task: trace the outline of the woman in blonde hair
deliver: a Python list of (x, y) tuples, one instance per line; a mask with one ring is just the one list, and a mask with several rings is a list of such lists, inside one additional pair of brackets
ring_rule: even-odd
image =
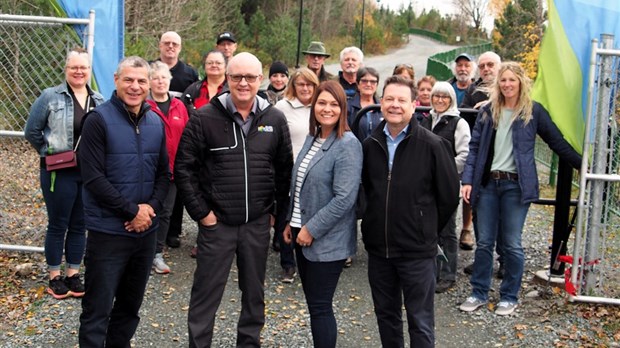
[[(82, 180), (78, 166), (54, 170), (47, 170), (45, 158), (55, 154), (78, 149), (82, 117), (91, 110), (104, 102), (104, 98), (88, 86), (91, 76), (90, 56), (83, 48), (75, 48), (67, 53), (64, 70), (65, 80), (57, 86), (45, 89), (32, 105), (25, 129), (25, 137), (38, 152), (40, 156), (40, 183), (47, 210), (48, 224), (45, 239), (45, 256), (49, 273), (49, 285), (46, 291), (56, 299), (63, 299), (70, 296), (81, 297), (84, 293), (84, 288), (79, 271), (85, 248), (85, 231), (82, 197)], [(65, 258), (65, 276), (61, 275), (63, 253)]]
[(477, 233), (474, 267), (470, 282), (472, 286), (472, 293), (460, 307), (462, 311), (471, 312), (487, 303), (493, 265), (493, 250), (497, 240), (504, 252), (505, 274), (500, 286), (499, 301), (495, 311), (496, 315), (509, 315), (516, 309), (524, 266), (524, 258), (521, 235), (530, 203), (538, 199), (539, 191), (534, 152), (535, 141), (537, 134), (560, 156), (575, 168), (580, 168), (581, 156), (567, 143), (543, 106), (533, 101), (530, 96), (531, 83), (522, 67), (514, 62), (506, 62), (501, 64), (498, 76), (492, 86), (489, 103), (482, 108), (478, 115), (469, 146), (470, 150), (462, 177), (462, 196), (473, 208)]

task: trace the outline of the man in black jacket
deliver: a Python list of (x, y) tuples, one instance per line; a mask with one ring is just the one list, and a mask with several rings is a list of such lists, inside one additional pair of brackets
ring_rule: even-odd
[(415, 109), (416, 91), (412, 81), (394, 75), (385, 81), (381, 106), (384, 120), (363, 143), (364, 159), (362, 178), (367, 204), (362, 223), (363, 240), (369, 256), (368, 274), (382, 345), (386, 347), (404, 347), (402, 314), (403, 296), (407, 315), (411, 347), (434, 347), (434, 297), (438, 233), (446, 224), (458, 205), (459, 193), (459, 180), (452, 151), (448, 142), (420, 126), (412, 117)]
[(223, 294), (234, 256), (237, 256), (239, 286), (242, 293), (242, 307), (238, 323), (237, 346), (260, 346), (260, 332), (264, 324), (264, 285), (270, 235), (270, 214), (275, 211), (274, 198), (278, 205), (287, 204), (292, 165), (292, 148), (286, 119), (282, 113), (257, 94), (262, 78), (262, 65), (254, 55), (244, 52), (236, 55), (229, 61), (227, 69), (229, 92), (224, 92), (197, 111), (196, 116), (190, 119), (182, 136), (177, 153), (174, 176), (186, 208), (191, 217), (199, 223), (197, 263), (191, 295), (188, 322), (190, 347), (211, 347), (216, 312)]

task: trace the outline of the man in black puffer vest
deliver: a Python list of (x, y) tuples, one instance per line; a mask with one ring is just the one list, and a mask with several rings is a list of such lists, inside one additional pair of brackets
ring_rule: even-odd
[(98, 106), (84, 117), (79, 153), (81, 172), (83, 180), (83, 195), (85, 222), (88, 233), (85, 258), (85, 294), (82, 301), (82, 313), (80, 317), (79, 342), (80, 347), (128, 347), (140, 320), (138, 314), (154, 259), (158, 224), (156, 213), (160, 211), (167, 194), (170, 178), (164, 126), (159, 116), (153, 112), (145, 101), (149, 91), (149, 64), (141, 57), (127, 57), (120, 62), (114, 78), (116, 89), (110, 100)]

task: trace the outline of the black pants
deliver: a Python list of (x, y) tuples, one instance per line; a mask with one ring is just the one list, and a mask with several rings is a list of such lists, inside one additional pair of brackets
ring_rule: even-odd
[(197, 262), (191, 294), (188, 318), (189, 346), (202, 348), (211, 346), (216, 313), (222, 298), (229, 275), (233, 259), (236, 254), (240, 289), (242, 294), (241, 301), (242, 306), (237, 328), (237, 347), (260, 347), (260, 332), (264, 325), (264, 287), (266, 264), (270, 239), (270, 216), (266, 214), (261, 217), (246, 224), (233, 226), (218, 222), (215, 226), (207, 227), (199, 225)]
[(167, 237), (179, 237), (182, 231), (182, 226), (184, 211), (184, 206), (179, 192), (177, 191), (173, 208), (172, 207), (172, 212), (169, 219), (169, 224), (168, 228)]
[(156, 240), (156, 232), (154, 231), (140, 238), (135, 238), (90, 231), (88, 231), (85, 259), (85, 294), (82, 300), (82, 312), (80, 316), (79, 341), (80, 348), (105, 347), (130, 347), (130, 340), (134, 334), (140, 321), (139, 312), (150, 273), (155, 252)]
[[(333, 309), (333, 299), (339, 278), (344, 267), (345, 259), (329, 262), (314, 262), (307, 259), (303, 254), (303, 248), (295, 243), (295, 251), (299, 273), (307, 303), (310, 316), (314, 348), (335, 348), (337, 340), (337, 324)], [(293, 228), (292, 231), (295, 238), (299, 232), (299, 228)]]
[(404, 347), (404, 340), (402, 314), (403, 296), (406, 311), (410, 341), (410, 347), (434, 347), (435, 340), (434, 333), (434, 299), (436, 262), (435, 257), (422, 259), (402, 258), (388, 259), (369, 254), (368, 275), (382, 346), (386, 348), (399, 348)]

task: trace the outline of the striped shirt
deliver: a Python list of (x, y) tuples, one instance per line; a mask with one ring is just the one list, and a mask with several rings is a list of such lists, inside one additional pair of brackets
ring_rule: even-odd
[(291, 227), (300, 228), (302, 227), (301, 217), (300, 200), (300, 193), (301, 189), (306, 173), (309, 164), (318, 151), (321, 147), (325, 140), (318, 137), (314, 139), (314, 141), (311, 147), (302, 160), (297, 171), (296, 176), (295, 187), (293, 199), (293, 209), (290, 224)]

